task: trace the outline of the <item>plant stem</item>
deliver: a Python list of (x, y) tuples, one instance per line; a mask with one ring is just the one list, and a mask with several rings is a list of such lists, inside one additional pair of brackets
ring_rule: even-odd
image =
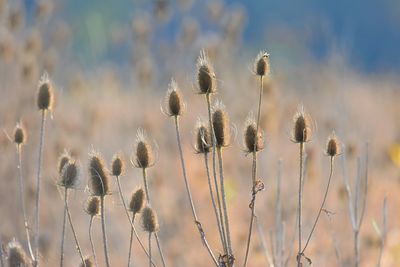
[(151, 247), (151, 232), (149, 232), (149, 237), (148, 241), (149, 247), (148, 252), (149, 250), (149, 266), (151, 267), (152, 260)]
[[(133, 233), (134, 235), (133, 227), (131, 227), (130, 236), (130, 243), (129, 247), (128, 260), (128, 267), (130, 266), (131, 258), (132, 245), (133, 239)], [(133, 214), (132, 217), (132, 224), (134, 224), (135, 214)]]
[(67, 188), (65, 188), (64, 203), (63, 220), (62, 233), (61, 242), (60, 267), (63, 267), (64, 265), (64, 248), (65, 236), (65, 232), (67, 216), (67, 199), (66, 201), (67, 195)]
[(180, 156), (182, 171), (186, 189), (191, 209), (194, 221), (197, 227), (202, 241), (207, 250), (210, 255), (216, 266), (218, 266), (218, 263), (206, 239), (205, 233), (197, 216), (193, 201), (189, 184), (187, 178), (185, 163), (182, 150), (180, 133), (179, 126), (179, 120), (177, 116), (175, 116), (175, 123), (176, 133), (178, 148)]
[(298, 242), (298, 253), (296, 258), (297, 262), (297, 267), (301, 267), (301, 261), (302, 253), (301, 255), (302, 247), (302, 195), (303, 187), (302, 189), (303, 179), (303, 158), (304, 146), (304, 142), (300, 142), (299, 157), (300, 170), (299, 171), (299, 177), (298, 206), (298, 233), (299, 237)]
[(101, 196), (100, 198), (101, 204), (101, 220), (102, 224), (103, 242), (104, 252), (105, 256), (106, 266), (109, 267), (110, 267), (108, 252), (107, 243), (106, 229), (105, 216), (104, 200), (105, 196)]
[(218, 203), (217, 201), (220, 220), (220, 224), (223, 235), (221, 239), (223, 246), (225, 254), (228, 254), (226, 233), (224, 223), (224, 218), (223, 216), (221, 200), (217, 178), (216, 167), (216, 139), (212, 121), (211, 107), (211, 103), (210, 94), (206, 94), (207, 105), (209, 121), (209, 125), (211, 133), (212, 139), (212, 161), (214, 182)]
[(34, 266), (37, 267), (39, 266), (39, 251), (40, 221), (40, 200), (41, 178), (41, 174), (42, 160), (43, 150), (45, 135), (46, 111), (46, 110), (42, 110), (41, 126), (40, 135), (39, 151), (38, 160), (38, 166), (37, 173), (36, 186), (35, 217), (35, 261)]
[(94, 258), (95, 264), (96, 267), (98, 266), (97, 259), (97, 258), (94, 245), (92, 235), (92, 227), (94, 216), (91, 216), (89, 226), (89, 238), (91, 246), (92, 253)]
[[(142, 171), (144, 184), (146, 194), (147, 202), (151, 205), (150, 197), (149, 192), (147, 180), (147, 173), (145, 168), (143, 168), (143, 173)], [(158, 234), (155, 232), (154, 234), (159, 252), (161, 259), (163, 267), (166, 267), (165, 261), (161, 246), (160, 241), (158, 237)], [(150, 255), (151, 256), (149, 251), (149, 259), (150, 257), (151, 259)]]
[(229, 221), (227, 207), (225, 189), (224, 177), (223, 166), (222, 149), (223, 148), (219, 147), (217, 149), (219, 162), (220, 180), (221, 193), (223, 208), (225, 220), (226, 233), (227, 237), (227, 245), (228, 253), (231, 257), (232, 253), (232, 249), (230, 235), (229, 225)]
[[(146, 255), (149, 256), (144, 246), (137, 233), (133, 222), (134, 220), (134, 214), (132, 220), (131, 222), (131, 220), (128, 209), (126, 204), (125, 199), (123, 194), (119, 176), (117, 176), (117, 181), (119, 193), (120, 197), (124, 207), (125, 212), (127, 216), (129, 222), (131, 226), (131, 235), (134, 233), (132, 233), (133, 231), (136, 235), (136, 238)], [(129, 252), (129, 260), (131, 255), (131, 249)], [(129, 262), (128, 260), (128, 266), (129, 264), (130, 260)], [(130, 245), (131, 247), (131, 244)], [(154, 263), (153, 264), (154, 266)]]
[(78, 241), (77, 235), (74, 228), (70, 212), (69, 213), (68, 200), (68, 189), (69, 188), (65, 187), (64, 198), (65, 203), (65, 207), (67, 211), (68, 218), (72, 233), (73, 233), (74, 238), (77, 250), (81, 259), (83, 266), (86, 267), (86, 264), (82, 253), (81, 248)]
[(25, 232), (26, 233), (27, 243), (30, 255), (32, 261), (35, 261), (35, 258), (33, 252), (30, 238), (29, 229), (26, 212), (24, 192), (25, 192), (24, 188), (24, 184), (22, 172), (22, 149), (21, 145), (18, 145), (17, 148), (18, 162), (19, 182), (19, 190), (21, 207), (23, 215)]
[(357, 230), (355, 231), (354, 232), (354, 243), (355, 259), (355, 267), (359, 267), (360, 258), (359, 257), (359, 231)]
[(334, 157), (331, 156), (330, 159), (330, 172), (328, 180), (328, 183), (325, 192), (322, 204), (321, 205), (311, 231), (307, 239), (307, 241), (301, 253), (304, 254), (305, 251), (310, 241), (315, 229), (321, 214), (326, 201), (329, 190), (331, 180), (333, 173), (333, 167)]

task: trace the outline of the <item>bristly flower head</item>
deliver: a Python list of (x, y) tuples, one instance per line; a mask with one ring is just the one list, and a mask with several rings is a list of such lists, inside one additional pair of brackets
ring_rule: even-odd
[(18, 241), (14, 240), (7, 244), (8, 265), (8, 266), (13, 267), (25, 267), (30, 266), (30, 261), (28, 257)]
[(299, 110), (295, 115), (293, 119), (294, 124), (293, 128), (292, 139), (295, 143), (304, 143), (310, 141), (312, 133), (312, 131), (310, 119), (309, 115), (304, 112), (303, 107), (300, 112)]
[(18, 146), (20, 146), (26, 143), (27, 135), (24, 127), (21, 122), (18, 122), (16, 126), (15, 125), (14, 134), (14, 143)]
[(264, 51), (260, 51), (255, 60), (254, 67), (254, 73), (259, 76), (264, 76), (269, 74), (270, 70), (269, 55), (268, 53)]
[(68, 151), (66, 150), (64, 150), (64, 151), (59, 158), (58, 163), (58, 169), (57, 167), (59, 175), (61, 175), (62, 171), (64, 167), (71, 159), (71, 157)]
[(82, 263), (81, 262), (80, 267), (94, 267), (95, 265), (94, 260), (93, 262), (92, 258), (87, 256), (87, 257), (84, 258), (84, 263)]
[(225, 147), (229, 145), (230, 143), (230, 135), (229, 118), (224, 106), (221, 101), (217, 101), (213, 108), (212, 113), (212, 117), (213, 129), (215, 134), (216, 146), (219, 147)]
[(100, 200), (98, 197), (94, 196), (89, 196), (87, 201), (86, 204), (85, 210), (87, 214), (91, 216), (91, 217), (99, 215), (101, 210), (100, 207)]
[(50, 110), (53, 108), (54, 100), (54, 93), (53, 86), (49, 78), (47, 73), (45, 72), (42, 76), (39, 82), (38, 88), (37, 99), (37, 105), (40, 110)]
[(247, 119), (245, 124), (244, 133), (244, 140), (245, 150), (247, 153), (251, 153), (260, 151), (260, 150), (264, 149), (264, 137), (263, 133), (259, 128), (257, 134), (257, 124), (251, 114)]
[(145, 193), (143, 189), (144, 188), (138, 188), (132, 193), (129, 204), (129, 209), (134, 215), (137, 213), (141, 212), (145, 204)]
[(208, 124), (199, 119), (196, 126), (195, 131), (195, 144), (194, 148), (197, 154), (198, 153), (209, 153), (212, 146), (212, 140)]
[(75, 161), (71, 159), (66, 163), (62, 169), (60, 177), (60, 186), (70, 189), (75, 188), (78, 182), (79, 173), (79, 169), (78, 165)]
[(333, 133), (328, 137), (328, 139), (326, 147), (326, 155), (331, 156), (329, 157), (334, 157), (340, 154), (341, 152), (339, 140), (338, 140), (336, 135), (335, 132), (331, 132)]
[(144, 169), (147, 168), (152, 167), (155, 163), (153, 150), (146, 136), (146, 134), (143, 129), (139, 129), (137, 133), (137, 134), (134, 151), (135, 149), (135, 159), (131, 161), (133, 163), (135, 167)]
[(216, 78), (213, 67), (210, 62), (206, 53), (204, 50), (201, 50), (197, 62), (197, 77), (198, 87), (201, 95), (202, 94), (206, 94), (215, 93), (216, 91)]
[(102, 197), (110, 193), (110, 189), (109, 182), (110, 182), (109, 173), (107, 169), (103, 159), (99, 153), (95, 152), (91, 152), (89, 156), (90, 157), (89, 162), (89, 169), (91, 190), (93, 195)]
[(112, 162), (112, 175), (115, 176), (121, 176), (124, 172), (124, 162), (121, 155), (117, 154), (115, 155), (114, 156)]
[(178, 116), (182, 115), (183, 111), (184, 111), (185, 105), (183, 101), (182, 95), (179, 89), (177, 84), (174, 79), (171, 79), (171, 81), (168, 87), (168, 88), (165, 101), (166, 102), (167, 112), (166, 112), (168, 116)]
[(143, 207), (141, 219), (142, 219), (142, 224), (144, 231), (151, 233), (157, 232), (159, 228), (159, 226), (157, 216), (155, 212), (151, 207), (147, 206), (144, 209)]

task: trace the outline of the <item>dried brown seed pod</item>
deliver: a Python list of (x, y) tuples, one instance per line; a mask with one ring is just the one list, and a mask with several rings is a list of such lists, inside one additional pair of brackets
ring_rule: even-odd
[(107, 169), (103, 159), (99, 153), (93, 152), (90, 154), (89, 166), (90, 182), (92, 194), (95, 196), (104, 196), (110, 193), (110, 188), (109, 183), (110, 181)]
[(204, 50), (202, 50), (199, 57), (197, 61), (197, 79), (199, 90), (201, 94), (206, 94), (215, 93), (216, 91), (216, 78), (213, 67), (210, 62), (206, 53)]
[(229, 119), (227, 113), (223, 104), (219, 101), (218, 100), (213, 108), (212, 118), (213, 128), (215, 136), (216, 144), (217, 147), (225, 147), (229, 145), (230, 140)]
[(269, 54), (267, 52), (263, 51), (261, 51), (257, 56), (255, 60), (254, 67), (254, 72), (259, 76), (264, 76), (269, 74), (270, 70), (269, 58)]
[(10, 267), (26, 267), (30, 266), (30, 261), (26, 253), (23, 249), (18, 241), (14, 240), (7, 244), (8, 265)]
[(129, 204), (129, 210), (134, 214), (141, 212), (142, 208), (143, 209), (145, 202), (145, 193), (143, 189), (144, 188), (138, 188), (132, 193)]
[(195, 145), (194, 147), (196, 152), (199, 153), (209, 153), (211, 149), (212, 145), (212, 140), (209, 128), (206, 123), (201, 121), (202, 120), (198, 120), (195, 131), (196, 139)]
[(19, 146), (25, 144), (27, 137), (25, 129), (22, 124), (23, 123), (17, 123), (17, 124), (14, 130), (14, 143)]
[(144, 231), (151, 233), (158, 231), (159, 227), (157, 216), (155, 212), (151, 207), (147, 206), (144, 208), (143, 209), (141, 214), (142, 224)]
[(137, 134), (135, 148), (135, 158), (134, 165), (138, 168), (146, 168), (150, 167), (154, 165), (154, 155), (153, 150), (148, 140), (147, 140), (145, 132), (143, 130), (139, 129)]
[(60, 157), (59, 156), (58, 165), (58, 172), (61, 176), (62, 171), (64, 167), (71, 159), (71, 157), (68, 151), (66, 149)]
[(182, 95), (179, 89), (177, 84), (174, 79), (171, 79), (171, 81), (168, 87), (166, 98), (167, 114), (169, 116), (178, 116), (182, 115), (185, 106), (183, 100)]
[(62, 186), (66, 188), (75, 188), (76, 185), (78, 181), (79, 172), (79, 168), (76, 162), (72, 160), (70, 160), (70, 161), (66, 163), (62, 169), (61, 173), (60, 182), (60, 186)]
[(246, 125), (244, 131), (244, 141), (246, 152), (250, 153), (257, 152), (263, 149), (264, 149), (264, 137), (262, 132), (259, 128), (257, 134), (257, 125), (254, 119), (255, 118), (249, 117), (246, 122)]
[(85, 212), (88, 214), (92, 217), (95, 216), (100, 215), (100, 200), (98, 197), (94, 196), (89, 196), (87, 202), (86, 201)]
[(37, 97), (37, 105), (40, 110), (50, 110), (53, 108), (54, 100), (54, 95), (53, 88), (52, 84), (49, 79), (47, 73), (43, 74), (39, 82)]
[(114, 156), (112, 162), (112, 175), (115, 176), (121, 176), (123, 174), (124, 170), (124, 162), (121, 156), (117, 154), (115, 155)]
[(331, 157), (334, 157), (340, 154), (340, 145), (338, 140), (334, 132), (328, 137), (328, 139), (326, 147), (326, 154)]
[(84, 263), (80, 262), (82, 263), (78, 266), (83, 267), (94, 267), (95, 265), (95, 264), (91, 257), (85, 257), (84, 259)]
[(302, 111), (298, 111), (295, 115), (293, 120), (294, 124), (292, 136), (294, 142), (299, 143), (304, 143), (310, 141), (310, 140), (312, 133), (311, 125), (310, 121), (310, 117)]

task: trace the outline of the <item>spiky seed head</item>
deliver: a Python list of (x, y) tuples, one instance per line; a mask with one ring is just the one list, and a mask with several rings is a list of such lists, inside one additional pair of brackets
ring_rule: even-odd
[(264, 76), (269, 74), (270, 70), (269, 58), (269, 54), (267, 52), (263, 51), (261, 51), (257, 56), (255, 60), (255, 63), (254, 70), (257, 76)]
[(17, 123), (17, 124), (14, 130), (14, 143), (19, 146), (24, 144), (26, 141), (26, 137), (27, 137), (25, 129), (21, 123)]
[(87, 214), (91, 216), (91, 217), (96, 216), (100, 214), (100, 200), (98, 197), (94, 196), (89, 196), (88, 201), (87, 199), (85, 210)]
[(144, 231), (151, 233), (158, 231), (159, 227), (157, 216), (155, 212), (151, 207), (147, 206), (144, 208), (143, 208), (141, 217), (142, 221), (142, 224)]
[(143, 130), (139, 130), (137, 134), (136, 140), (135, 151), (135, 158), (136, 156), (135, 163), (136, 167), (141, 168), (146, 168), (151, 167), (154, 163), (154, 155), (153, 150), (148, 140), (147, 140), (145, 132)]
[(71, 160), (65, 164), (61, 172), (60, 183), (60, 185), (66, 188), (74, 188), (78, 182), (79, 170), (78, 164), (75, 161)]
[(95, 265), (95, 264), (91, 257), (85, 257), (84, 259), (84, 263), (81, 262), (80, 267), (94, 267)]
[(54, 100), (54, 95), (53, 88), (52, 84), (49, 79), (47, 73), (45, 73), (41, 78), (39, 82), (37, 98), (37, 105), (40, 110), (51, 110), (53, 106)]
[(71, 157), (68, 151), (66, 149), (60, 157), (59, 156), (58, 165), (58, 172), (60, 176), (62, 172), (64, 167), (71, 159)]
[(328, 137), (328, 139), (326, 149), (326, 154), (331, 157), (334, 157), (340, 154), (340, 147), (339, 142), (334, 132)]
[(304, 111), (300, 111), (295, 114), (294, 118), (293, 137), (293, 141), (297, 143), (304, 143), (310, 141), (311, 136), (312, 132), (311, 127), (310, 120), (309, 116), (304, 113)]
[(262, 132), (259, 128), (257, 134), (257, 125), (253, 118), (249, 118), (246, 124), (244, 132), (244, 140), (246, 151), (249, 153), (257, 152), (263, 149), (264, 149), (264, 137)]
[(202, 50), (199, 57), (197, 61), (197, 76), (198, 86), (201, 94), (206, 94), (215, 93), (216, 91), (216, 79), (213, 67), (210, 62), (206, 53), (204, 50)]
[(90, 182), (92, 194), (95, 196), (101, 196), (101, 197), (106, 195), (110, 193), (110, 188), (109, 183), (110, 181), (107, 169), (103, 159), (99, 153), (91, 152), (89, 166)]
[(116, 156), (115, 154), (112, 163), (112, 175), (115, 176), (121, 176), (123, 174), (124, 170), (124, 162), (121, 156), (117, 154)]
[(8, 263), (8, 267), (25, 267), (30, 266), (30, 262), (28, 257), (26, 253), (23, 249), (18, 241), (14, 240), (7, 244)]
[(196, 136), (195, 151), (198, 153), (206, 153), (210, 152), (210, 148), (212, 147), (212, 142), (211, 135), (209, 129), (205, 123), (199, 120), (196, 126), (196, 128), (195, 132)]
[(134, 214), (141, 212), (142, 208), (143, 209), (145, 202), (145, 193), (143, 189), (144, 188), (138, 188), (132, 193), (129, 204), (129, 210)]
[(213, 109), (212, 120), (214, 132), (215, 133), (216, 145), (218, 147), (224, 147), (229, 145), (230, 140), (229, 119), (226, 111), (225, 108), (222, 103), (218, 101), (214, 107)]
[(167, 107), (168, 109), (167, 114), (170, 116), (178, 116), (182, 115), (184, 108), (184, 103), (182, 97), (182, 95), (174, 79), (172, 79), (168, 87), (167, 95), (166, 97)]

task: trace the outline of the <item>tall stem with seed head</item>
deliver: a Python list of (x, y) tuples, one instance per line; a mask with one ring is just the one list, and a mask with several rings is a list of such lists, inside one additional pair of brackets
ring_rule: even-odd
[(101, 204), (101, 217), (102, 227), (103, 241), (103, 245), (105, 257), (106, 265), (108, 267), (110, 267), (108, 251), (107, 240), (106, 230), (105, 213), (104, 200), (105, 196), (103, 194), (100, 198)]
[(301, 259), (302, 253), (301, 255), (302, 247), (302, 195), (303, 187), (302, 189), (303, 181), (303, 159), (304, 147), (305, 143), (304, 142), (300, 142), (299, 149), (299, 179), (298, 200), (298, 246), (297, 263), (297, 267), (301, 267)]
[[(61, 240), (61, 244), (60, 261), (60, 267), (63, 267), (64, 265), (64, 252), (65, 234), (65, 229), (67, 217), (67, 209), (66, 207), (67, 203), (68, 202), (64, 201), (64, 205), (63, 220), (62, 233)], [(67, 191), (67, 188), (65, 188), (65, 191)], [(66, 194), (64, 197), (66, 198)]]
[(94, 216), (91, 216), (89, 226), (89, 238), (91, 246), (91, 248), (95, 264), (96, 267), (98, 266), (96, 253), (95, 250), (94, 244), (92, 236), (92, 230), (93, 220)]

